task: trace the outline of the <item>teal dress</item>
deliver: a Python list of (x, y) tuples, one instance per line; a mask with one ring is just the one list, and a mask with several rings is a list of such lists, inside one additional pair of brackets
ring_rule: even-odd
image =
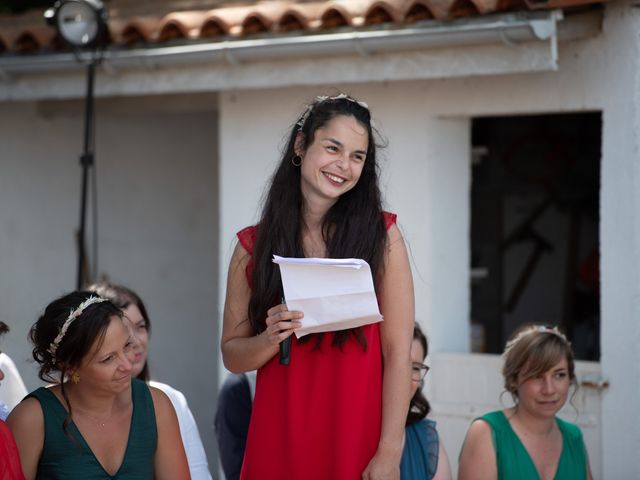
[(122, 464), (115, 475), (111, 476), (105, 471), (72, 421), (67, 426), (68, 435), (64, 433), (62, 426), (68, 413), (55, 395), (43, 386), (27, 396), (35, 398), (40, 402), (44, 417), (44, 444), (36, 476), (36, 480), (105, 480), (110, 479), (125, 480), (152, 480), (154, 476), (154, 460), (157, 443), (157, 432), (153, 402), (148, 386), (142, 381), (136, 379), (132, 381), (132, 391), (133, 409), (128, 442)]
[[(526, 449), (516, 434), (502, 411), (495, 411), (478, 418), (485, 421), (491, 426), (494, 448), (495, 448), (498, 473), (498, 480), (518, 479), (523, 480), (539, 480), (539, 476), (536, 468)], [(583, 480), (587, 478), (586, 464), (587, 460), (585, 447), (581, 431), (576, 425), (562, 420), (556, 417), (556, 421), (562, 435), (563, 441), (562, 450), (554, 480)]]
[(400, 468), (400, 476), (401, 480), (431, 480), (437, 471), (439, 454), (439, 440), (436, 428), (436, 422), (426, 419), (421, 419), (405, 428), (405, 442), (402, 454)]

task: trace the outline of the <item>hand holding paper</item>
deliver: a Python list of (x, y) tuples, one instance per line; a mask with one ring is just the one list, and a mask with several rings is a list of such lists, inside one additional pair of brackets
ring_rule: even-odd
[(298, 310), (304, 312), (302, 327), (296, 330), (295, 334), (299, 338), (310, 333), (336, 331), (378, 322), (383, 319), (379, 311), (370, 268), (366, 261), (359, 259), (289, 258), (274, 255), (274, 263), (279, 264), (287, 306), (289, 310)]

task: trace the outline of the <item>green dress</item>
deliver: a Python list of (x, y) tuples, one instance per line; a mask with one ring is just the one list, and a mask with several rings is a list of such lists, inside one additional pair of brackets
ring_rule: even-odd
[(157, 432), (153, 402), (148, 386), (142, 381), (134, 379), (132, 385), (133, 410), (128, 441), (122, 464), (115, 475), (111, 476), (103, 468), (96, 458), (74, 423), (70, 422), (67, 428), (68, 435), (64, 433), (62, 426), (68, 413), (55, 395), (43, 386), (27, 396), (36, 398), (40, 403), (43, 411), (45, 431), (43, 450), (39, 461), (36, 480), (105, 480), (109, 479), (128, 480), (152, 480), (154, 476), (154, 459), (157, 442)]
[[(485, 421), (491, 426), (494, 448), (495, 448), (498, 473), (498, 480), (516, 479), (521, 480), (539, 480), (539, 475), (532, 460), (524, 446), (516, 434), (502, 411), (495, 411), (478, 418)], [(563, 440), (562, 450), (554, 480), (583, 480), (587, 479), (586, 466), (586, 451), (581, 431), (576, 425), (562, 420), (556, 417), (556, 421), (561, 432)]]

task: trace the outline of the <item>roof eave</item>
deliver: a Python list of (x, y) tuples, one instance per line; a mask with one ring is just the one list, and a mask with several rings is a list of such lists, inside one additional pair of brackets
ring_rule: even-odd
[[(399, 51), (454, 46), (535, 41), (556, 41), (557, 23), (564, 17), (561, 10), (490, 15), (444, 22), (432, 20), (419, 23), (407, 28), (393, 28), (357, 30), (327, 34), (305, 35), (289, 35), (243, 40), (229, 40), (207, 43), (193, 43), (182, 45), (127, 49), (108, 49), (102, 53), (101, 60), (107, 68), (152, 67), (177, 64), (193, 64), (215, 62), (224, 62), (235, 65), (259, 61), (344, 55), (354, 55), (366, 56)], [(79, 54), (47, 54), (27, 56), (0, 57), (0, 76), (10, 77), (22, 73), (43, 73), (78, 69), (91, 60), (91, 54), (84, 52)]]

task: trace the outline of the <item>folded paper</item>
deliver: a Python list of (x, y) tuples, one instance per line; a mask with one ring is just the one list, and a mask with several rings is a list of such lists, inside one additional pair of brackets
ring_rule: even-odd
[(298, 338), (311, 333), (334, 331), (357, 327), (381, 321), (383, 318), (379, 310), (370, 267), (366, 261), (358, 259), (290, 258), (274, 255), (273, 261), (280, 266), (284, 293), (288, 309), (302, 311), (304, 315), (301, 328), (297, 329), (295, 333)]

